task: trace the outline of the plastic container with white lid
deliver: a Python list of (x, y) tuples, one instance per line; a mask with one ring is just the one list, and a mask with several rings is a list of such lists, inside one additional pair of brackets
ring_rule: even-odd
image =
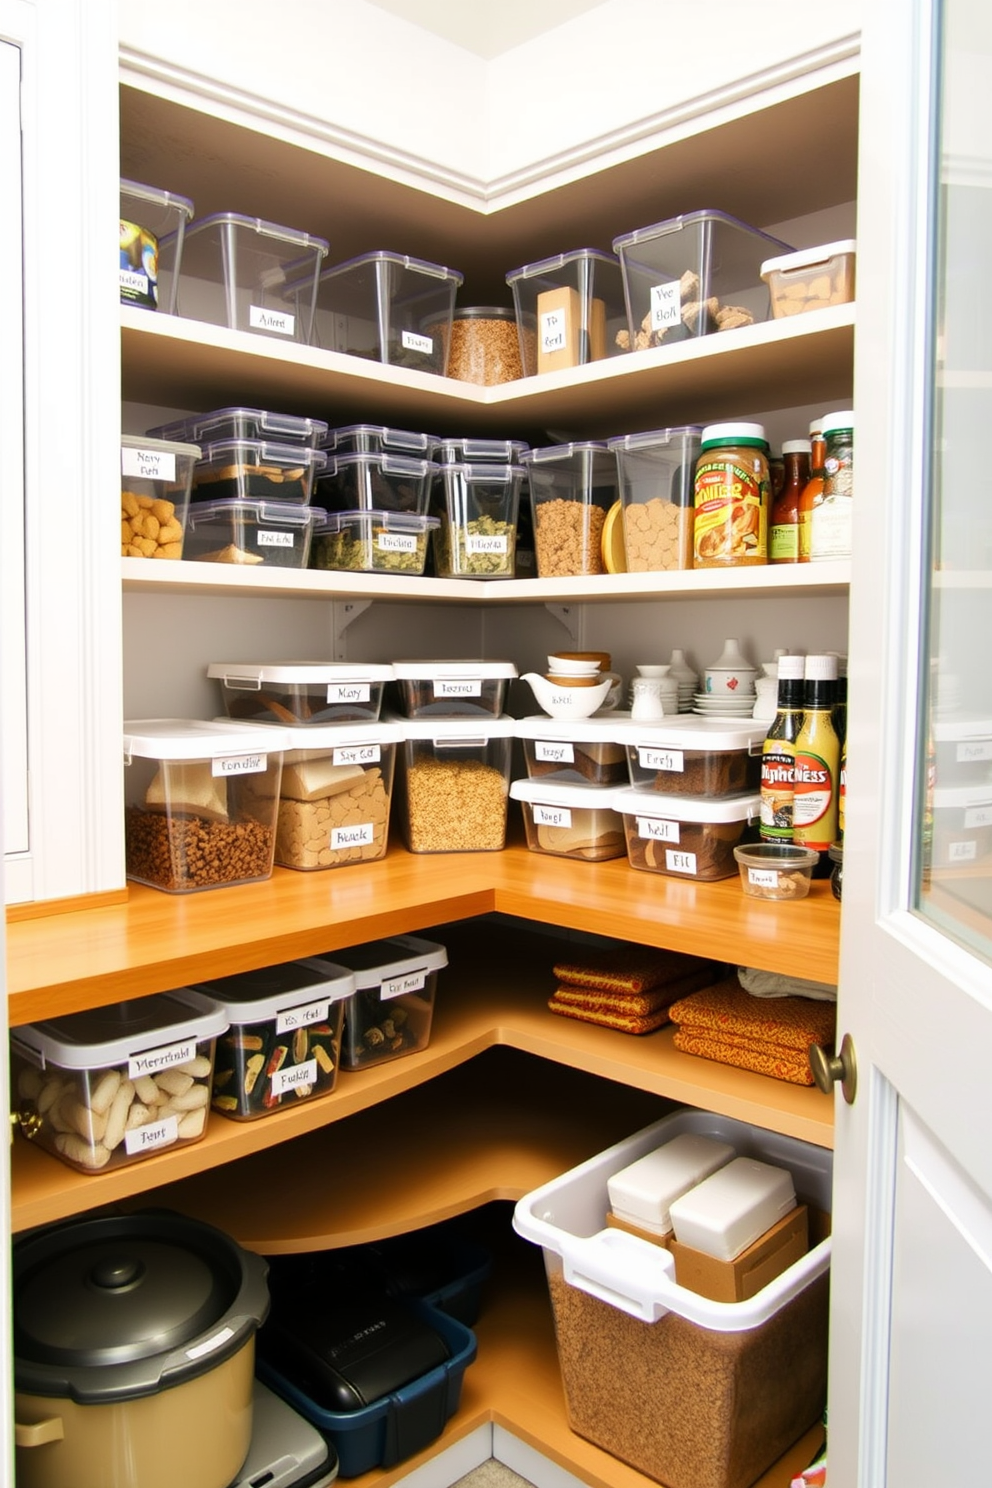
[(527, 779), (513, 781), (509, 795), (522, 804), (527, 846), (531, 851), (593, 862), (622, 857), (625, 852), (625, 836), (612, 803), (625, 786), (604, 787)]
[(215, 1041), (229, 1027), (225, 1012), (212, 999), (191, 988), (179, 988), (13, 1028), (10, 1035), (12, 1089), (22, 1134), (81, 1172), (92, 1173), (126, 1165), (170, 1147), (200, 1140), (205, 1130), (211, 1089)]
[(393, 667), (383, 664), (300, 661), (269, 663), (239, 662), (209, 663), (206, 676), (219, 682), (226, 712), (233, 719), (298, 728), (331, 724), (353, 724), (374, 723), (379, 719), (384, 685), (393, 678)]
[(317, 497), (320, 505), (328, 511), (387, 511), (422, 515), (426, 513), (436, 466), (430, 459), (389, 450), (382, 451), (326, 452), (326, 464), (318, 476)]
[(354, 991), (344, 1006), (342, 1068), (359, 1069), (385, 1062), (428, 1047), (439, 972), (449, 963), (445, 946), (419, 937), (403, 935), (348, 947), (334, 953), (353, 975)]
[(604, 719), (557, 720), (542, 714), (517, 720), (516, 732), (523, 745), (523, 752), (528, 775), (531, 780), (561, 781), (598, 787), (629, 785), (626, 745), (617, 741), (617, 723), (614, 715)]
[(935, 719), (933, 727), (936, 779), (937, 786), (979, 784), (992, 780), (992, 717), (986, 716), (979, 718), (951, 719)]
[(517, 321), (521, 360), (525, 376), (577, 366), (615, 355), (623, 349), (617, 342), (617, 333), (626, 327), (622, 272), (618, 258), (612, 253), (593, 248), (578, 248), (522, 266), (507, 273), (505, 282), (512, 290)]
[(194, 204), (188, 197), (121, 177), (120, 187), (120, 302), (169, 313), (175, 313), (176, 275), (170, 272), (162, 284), (159, 273), (158, 250), (160, 240), (172, 232), (176, 236), (175, 261), (181, 261), (182, 245), (186, 226), (194, 214)]
[(147, 557), (171, 560), (182, 559), (193, 471), (201, 452), (199, 445), (145, 436), (121, 435), (121, 552), (123, 557)]
[(279, 567), (301, 570), (307, 566), (314, 527), (325, 515), (319, 508), (283, 501), (234, 500), (190, 502), (183, 559), (202, 562), (229, 563), (234, 565)]
[(402, 750), (404, 765), (400, 782), (400, 801), (406, 845), (414, 853), (500, 851), (505, 845), (508, 795), (515, 721), (508, 717), (493, 717), (479, 711), (472, 716), (420, 718), (401, 722), (405, 738)]
[(513, 662), (464, 659), (465, 660), (393, 661), (393, 668), (399, 691), (403, 714), (410, 719), (497, 718), (502, 713), (507, 681), (517, 677), (518, 671)]
[(632, 789), (618, 793), (614, 808), (623, 814), (628, 859), (632, 867), (700, 881), (713, 881), (739, 874), (733, 850), (739, 843), (749, 825), (758, 822), (761, 795), (755, 794), (719, 799), (668, 795)]
[(760, 273), (770, 290), (772, 318), (781, 318), (834, 305), (852, 302), (855, 297), (856, 240), (849, 239), (805, 249), (767, 259), (761, 264)]
[(673, 1202), (737, 1155), (732, 1143), (695, 1133), (684, 1132), (607, 1178), (607, 1192), (613, 1214), (652, 1233), (668, 1236), (673, 1230), (670, 1207)]
[(931, 865), (936, 869), (964, 867), (983, 859), (992, 851), (992, 784), (985, 785), (937, 787), (932, 796), (933, 830)]
[(226, 439), (204, 445), (193, 473), (191, 501), (219, 503), (226, 500), (277, 502), (304, 506), (310, 503), (315, 477), (326, 465), (326, 457), (323, 451), (299, 445), (249, 439)]
[(676, 1239), (683, 1244), (723, 1261), (732, 1261), (796, 1206), (794, 1181), (788, 1169), (748, 1156), (736, 1156), (672, 1203), (670, 1213)]
[(309, 448), (321, 447), (328, 426), (325, 421), (275, 411), (244, 407), (228, 407), (192, 415), (147, 431), (162, 438), (182, 439), (201, 444), (229, 440), (266, 440), (274, 443)]
[(374, 250), (325, 269), (319, 276), (312, 343), (324, 349), (444, 376), (449, 352), (451, 318), (456, 292), (463, 282), (463, 274), (446, 266), (386, 250)]
[(748, 719), (737, 722), (724, 718), (710, 719), (694, 715), (676, 715), (658, 725), (628, 724), (624, 732), (613, 734), (626, 745), (630, 783), (633, 789), (722, 800), (757, 790), (760, 783), (761, 749), (769, 724)]
[(438, 518), (409, 511), (369, 510), (326, 511), (322, 509), (314, 527), (310, 558), (310, 568), (326, 571), (367, 572), (421, 576), (425, 567), (430, 534), (438, 525)]
[(196, 988), (220, 1006), (229, 1025), (216, 1047), (211, 1105), (232, 1120), (252, 1120), (312, 1098), (328, 1094), (334, 1089), (339, 1069), (343, 1004), (354, 990), (355, 981), (349, 969), (323, 958), (305, 958), (197, 983)]
[(125, 854), (127, 877), (168, 892), (181, 893), (262, 880), (271, 877), (275, 839), (275, 825), (282, 769), (283, 731), (266, 726), (169, 718), (125, 721), (124, 729)]

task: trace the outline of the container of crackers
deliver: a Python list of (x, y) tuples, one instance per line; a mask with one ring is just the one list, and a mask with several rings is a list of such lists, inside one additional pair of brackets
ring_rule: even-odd
[(176, 560), (182, 559), (193, 471), (201, 452), (197, 444), (138, 436), (123, 435), (121, 439), (121, 556)]
[(230, 718), (250, 722), (283, 724), (292, 728), (333, 724), (373, 724), (379, 719), (385, 683), (393, 678), (393, 669), (390, 665), (294, 661), (282, 663), (230, 662), (209, 664), (206, 675), (219, 683), (225, 711)]
[(673, 1001), (722, 978), (723, 966), (700, 957), (684, 953), (610, 942), (607, 946), (583, 946), (572, 956), (559, 958), (552, 970), (558, 985), (547, 1006), (558, 1015), (636, 1035), (650, 1033), (669, 1022), (668, 1008)]
[(399, 725), (378, 723), (289, 729), (283, 732), (288, 746), (284, 755), (276, 827), (275, 864), (307, 872), (379, 860), (386, 854), (397, 745), (404, 739)]

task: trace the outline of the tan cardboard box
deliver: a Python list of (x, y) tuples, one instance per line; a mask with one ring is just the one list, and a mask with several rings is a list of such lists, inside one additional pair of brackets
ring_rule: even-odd
[[(592, 299), (590, 306), (590, 320), (588, 328), (588, 346), (584, 345), (583, 337), (580, 294), (567, 285), (556, 289), (540, 292), (537, 297), (537, 372), (542, 373), (573, 367), (603, 358), (606, 354), (605, 304), (601, 299)], [(544, 317), (552, 314), (559, 315), (560, 344), (552, 348), (547, 346), (545, 334), (546, 324)]]
[(670, 1231), (665, 1234), (660, 1234), (640, 1227), (616, 1215), (611, 1211), (607, 1211), (606, 1226), (620, 1229), (664, 1248), (669, 1249), (674, 1238), (674, 1232)]
[(808, 1252), (809, 1246), (808, 1212), (805, 1205), (798, 1205), (734, 1260), (726, 1261), (719, 1260), (673, 1239), (669, 1247), (675, 1260), (676, 1283), (713, 1301), (734, 1303), (749, 1299)]

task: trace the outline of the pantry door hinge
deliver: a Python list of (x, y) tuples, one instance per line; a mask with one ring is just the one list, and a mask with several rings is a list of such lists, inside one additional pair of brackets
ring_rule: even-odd
[(372, 600), (350, 600), (332, 602), (332, 649), (334, 660), (340, 662), (348, 660), (345, 642), (345, 633), (350, 625), (364, 613), (372, 604)]

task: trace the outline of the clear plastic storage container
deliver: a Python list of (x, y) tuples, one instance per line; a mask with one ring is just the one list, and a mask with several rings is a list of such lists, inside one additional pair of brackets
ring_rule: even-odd
[(210, 663), (206, 675), (219, 682), (225, 709), (230, 718), (250, 722), (285, 725), (291, 728), (314, 725), (374, 723), (379, 719), (384, 687), (394, 674), (391, 665), (300, 661), (281, 663)]
[(424, 1049), (429, 1043), (439, 972), (449, 963), (445, 946), (415, 936), (399, 936), (346, 948), (334, 953), (354, 977), (354, 991), (344, 1006), (344, 1038), (341, 1063), (345, 1069), (360, 1069)]
[(304, 871), (321, 870), (380, 860), (387, 851), (396, 749), (403, 737), (401, 728), (391, 724), (335, 725), (287, 730), (276, 830), (275, 862), (281, 866)]
[(451, 378), (479, 385), (491, 386), (519, 379), (524, 375), (515, 311), (509, 307), (474, 306), (456, 308), (452, 317), (450, 347), (446, 373)]
[(521, 802), (527, 845), (531, 851), (591, 862), (622, 857), (626, 849), (623, 827), (612, 803), (623, 787), (603, 787), (528, 779), (514, 781), (510, 788), (511, 798)]
[(121, 439), (121, 556), (177, 560), (182, 559), (193, 469), (201, 451), (197, 445), (147, 437), (123, 435)]
[(173, 265), (178, 266), (181, 260), (185, 230), (194, 213), (194, 204), (190, 199), (164, 189), (120, 178), (120, 249), (119, 278), (121, 303), (174, 313), (177, 282), (175, 267), (164, 275), (164, 283), (160, 282), (159, 246), (160, 240), (171, 234), (174, 238)]
[(524, 375), (532, 375), (590, 363), (616, 354), (625, 349), (617, 337), (626, 327), (622, 274), (619, 261), (613, 254), (590, 248), (581, 248), (532, 263), (507, 273), (506, 280), (513, 294)]
[(769, 724), (748, 719), (737, 722), (724, 718), (710, 719), (693, 715), (678, 715), (657, 725), (629, 724), (622, 737), (625, 744), (631, 785), (638, 790), (715, 799), (722, 799), (756, 791), (760, 785), (761, 751)]
[(431, 507), (441, 522), (433, 537), (434, 565), (437, 576), (452, 578), (501, 579), (514, 577), (518, 512), (522, 484), (526, 475), (520, 466), (485, 463), (445, 463), (440, 470)]
[(477, 717), (450, 719), (421, 719), (404, 723), (403, 768), (400, 779), (400, 801), (406, 845), (412, 853), (499, 851), (505, 846), (507, 806), (514, 725), (513, 719)]
[(629, 572), (676, 571), (693, 567), (694, 473), (701, 442), (702, 426), (684, 426), (621, 436), (608, 441), (617, 463), (620, 498), (622, 502), (625, 567)]
[(629, 784), (626, 745), (617, 741), (617, 725), (615, 721), (590, 719), (569, 721), (536, 715), (517, 721), (516, 733), (522, 744), (528, 778), (533, 781), (552, 781), (600, 787), (625, 786)]
[(215, 1041), (229, 1026), (223, 1010), (208, 997), (188, 988), (180, 988), (42, 1021), (10, 1030), (12, 1095), (20, 1132), (82, 1173), (93, 1173), (127, 1165), (168, 1148), (198, 1141), (205, 1132), (212, 1085)]
[(530, 448), (525, 441), (470, 437), (445, 437), (434, 439), (433, 458), (442, 466), (453, 464), (493, 464), (499, 466), (511, 466), (519, 464), (524, 453)]
[(760, 272), (770, 291), (772, 318), (783, 318), (807, 311), (850, 302), (855, 298), (856, 240), (845, 240), (768, 259), (762, 264)]
[(376, 424), (357, 424), (330, 428), (320, 444), (330, 454), (362, 454), (366, 455), (393, 454), (422, 459), (434, 459), (433, 451), (437, 442), (435, 436), (421, 431), (409, 431)]
[(405, 511), (357, 510), (328, 512), (321, 509), (314, 531), (310, 565), (313, 569), (422, 575), (425, 569), (429, 535), (439, 525), (436, 518)]
[(300, 446), (311, 450), (321, 445), (329, 427), (324, 421), (275, 411), (244, 407), (229, 407), (192, 415), (147, 431), (162, 438), (185, 440), (202, 445), (233, 440), (257, 440), (278, 445)]
[(311, 501), (315, 475), (324, 468), (326, 457), (322, 451), (306, 447), (257, 440), (231, 439), (214, 442), (204, 447), (193, 473), (191, 498), (194, 503), (232, 501), (283, 502), (305, 506)]
[(752, 795), (710, 800), (687, 796), (663, 796), (650, 791), (627, 790), (616, 797), (615, 808), (623, 816), (628, 860), (633, 868), (701, 881), (714, 881), (738, 874), (734, 852), (748, 827), (759, 820), (760, 795)]
[(463, 717), (494, 718), (503, 712), (507, 682), (517, 676), (517, 668), (512, 662), (465, 659), (430, 661), (394, 661), (393, 666), (402, 712), (409, 719), (451, 719)]
[(383, 451), (376, 452), (329, 453), (317, 483), (317, 501), (329, 512), (384, 511), (424, 515), (427, 511), (435, 465), (428, 459)]
[(271, 876), (283, 749), (282, 731), (247, 725), (169, 718), (128, 721), (124, 726), (125, 858), (128, 878), (175, 894), (264, 880)]
[(266, 564), (271, 567), (306, 569), (314, 526), (325, 515), (320, 509), (282, 501), (234, 500), (216, 502), (192, 502), (188, 514), (184, 558), (196, 561), (252, 566)]
[(986, 858), (992, 850), (992, 785), (937, 787), (933, 793), (933, 833), (931, 863), (935, 870), (966, 866)]
[(604, 573), (603, 533), (607, 515), (618, 498), (618, 479), (616, 461), (606, 442), (583, 442), (532, 449), (521, 458), (528, 477), (538, 576), (544, 578)]
[(444, 376), (450, 338), (451, 316), (456, 293), (463, 280), (462, 274), (445, 266), (379, 249), (330, 267), (320, 275), (314, 329), (314, 344), (329, 350)]
[(941, 787), (949, 785), (974, 785), (992, 781), (992, 717), (974, 718), (936, 721), (933, 726), (934, 761), (937, 785)]

